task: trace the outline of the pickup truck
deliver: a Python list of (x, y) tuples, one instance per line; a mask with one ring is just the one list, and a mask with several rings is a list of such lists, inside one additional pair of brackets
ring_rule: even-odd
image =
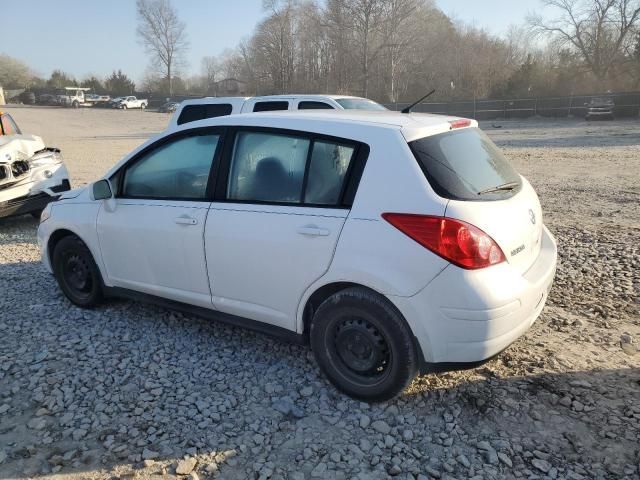
[(128, 96), (122, 98), (119, 103), (115, 104), (116, 108), (127, 110), (125, 109), (131, 109), (136, 108), (145, 109), (148, 104), (148, 99), (138, 99), (134, 96)]

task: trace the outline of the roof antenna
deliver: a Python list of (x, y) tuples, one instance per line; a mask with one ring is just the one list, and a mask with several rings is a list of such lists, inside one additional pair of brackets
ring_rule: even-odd
[(401, 113), (408, 114), (406, 113), (411, 113), (411, 109), (433, 94), (437, 90), (433, 89), (427, 94), (412, 104), (402, 110), (401, 109)]

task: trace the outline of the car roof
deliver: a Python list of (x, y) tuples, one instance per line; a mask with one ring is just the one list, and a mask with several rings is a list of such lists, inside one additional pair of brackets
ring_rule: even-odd
[[(312, 124), (327, 122), (334, 125), (338, 124), (351, 125), (355, 124), (376, 126), (382, 128), (401, 130), (408, 142), (432, 134), (448, 130), (451, 121), (460, 120), (460, 117), (421, 113), (412, 113), (406, 114), (394, 111), (335, 110), (322, 110), (288, 111), (279, 111), (252, 113), (216, 117), (187, 123), (172, 129), (177, 131), (190, 128), (206, 126), (221, 126), (228, 125), (249, 126), (272, 125), (278, 128), (287, 128), (285, 124), (307, 120)], [(477, 126), (476, 120), (471, 120), (470, 126)]]

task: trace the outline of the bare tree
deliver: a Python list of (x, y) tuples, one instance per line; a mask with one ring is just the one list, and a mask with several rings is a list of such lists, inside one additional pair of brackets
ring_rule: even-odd
[(374, 51), (373, 41), (374, 35), (380, 27), (382, 21), (384, 9), (384, 0), (346, 0), (346, 8), (353, 24), (353, 28), (359, 49), (361, 58), (362, 78), (362, 95), (367, 97), (369, 93), (369, 87), (370, 65)]
[(615, 63), (619, 61), (625, 50), (625, 43), (629, 38), (634, 28), (640, 21), (640, 0), (541, 0), (543, 5), (554, 8), (559, 12), (559, 16), (553, 19), (547, 20), (538, 14), (529, 17), (527, 22), (540, 34), (550, 34), (563, 44), (569, 45), (579, 53), (588, 68), (602, 84)]
[(217, 58), (213, 56), (204, 56), (201, 61), (202, 67), (202, 74), (204, 78), (204, 85), (206, 89), (206, 93), (216, 93), (216, 82), (219, 76), (220, 66)]
[(162, 69), (167, 79), (169, 96), (173, 95), (173, 78), (177, 69), (184, 62), (184, 54), (188, 46), (185, 24), (179, 19), (176, 11), (169, 0), (137, 0), (138, 24), (137, 33), (146, 49), (153, 57), (154, 64)]
[(389, 80), (389, 98), (391, 102), (396, 102), (398, 98), (398, 78), (400, 74), (400, 66), (403, 59), (403, 54), (407, 53), (407, 46), (412, 42), (411, 32), (407, 25), (408, 21), (417, 8), (417, 0), (387, 0), (384, 15), (386, 19), (383, 26), (384, 44), (388, 56)]

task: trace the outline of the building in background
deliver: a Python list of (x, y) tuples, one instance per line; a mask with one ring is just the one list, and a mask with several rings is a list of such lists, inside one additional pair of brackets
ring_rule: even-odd
[(215, 96), (247, 96), (248, 92), (247, 83), (241, 80), (234, 78), (225, 78), (215, 83)]

